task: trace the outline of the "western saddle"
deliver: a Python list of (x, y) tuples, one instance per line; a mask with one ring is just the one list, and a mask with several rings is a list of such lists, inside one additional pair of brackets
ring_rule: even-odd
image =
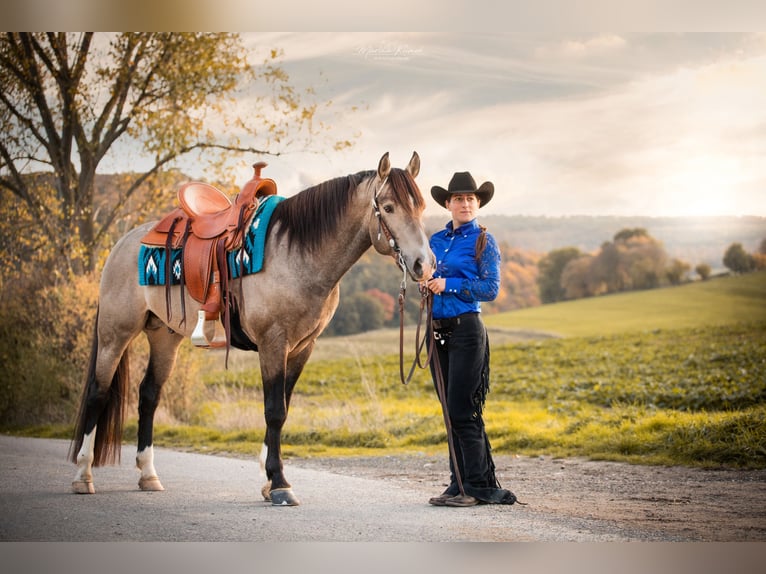
[[(230, 324), (228, 294), (228, 280), (230, 276), (226, 253), (241, 247), (251, 218), (258, 206), (259, 198), (277, 193), (276, 183), (271, 179), (261, 177), (261, 169), (267, 166), (264, 161), (253, 164), (254, 174), (232, 201), (220, 190), (209, 184), (194, 181), (182, 185), (177, 192), (180, 205), (164, 217), (142, 239), (143, 244), (166, 248), (166, 302), (168, 318), (171, 314), (170, 295), (171, 262), (170, 249), (182, 249), (181, 300), (183, 318), (181, 322), (186, 321), (183, 288), (187, 289), (191, 297), (202, 304), (191, 340), (194, 345), (207, 348), (228, 346), (230, 341)], [(223, 312), (223, 334), (220, 328)]]

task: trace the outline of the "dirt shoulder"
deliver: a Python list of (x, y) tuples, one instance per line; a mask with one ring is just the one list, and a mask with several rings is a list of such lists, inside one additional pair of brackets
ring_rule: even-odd
[[(681, 467), (646, 466), (575, 459), (536, 458), (495, 455), (498, 480), (536, 512), (567, 518), (586, 518), (612, 523), (615, 529), (627, 532), (660, 532), (666, 541), (766, 541), (766, 470), (696, 469)], [(291, 458), (291, 465), (324, 470), (346, 476), (357, 476), (415, 484), (432, 488), (434, 495), (443, 491), (448, 470), (445, 457), (414, 455), (367, 457)]]

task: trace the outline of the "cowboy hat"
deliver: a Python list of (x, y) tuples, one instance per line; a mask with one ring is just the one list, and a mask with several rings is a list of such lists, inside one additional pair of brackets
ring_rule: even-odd
[(431, 190), (431, 194), (434, 199), (439, 205), (444, 206), (450, 195), (455, 194), (470, 193), (474, 193), (480, 201), (480, 207), (485, 205), (492, 199), (494, 192), (494, 185), (490, 182), (485, 182), (477, 189), (475, 181), (469, 172), (456, 172), (450, 181), (447, 189), (437, 186), (433, 186)]

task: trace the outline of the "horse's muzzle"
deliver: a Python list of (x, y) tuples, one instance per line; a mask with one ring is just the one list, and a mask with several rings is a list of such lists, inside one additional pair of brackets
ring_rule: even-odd
[(424, 260), (423, 258), (417, 258), (414, 262), (410, 270), (412, 276), (415, 281), (422, 281), (430, 278), (435, 270), (435, 259), (432, 254)]

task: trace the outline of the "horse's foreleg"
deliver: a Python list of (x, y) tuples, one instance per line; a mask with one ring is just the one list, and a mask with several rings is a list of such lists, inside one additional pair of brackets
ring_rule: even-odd
[(265, 469), (268, 482), (267, 485), (269, 492), (262, 491), (264, 497), (275, 505), (295, 506), (300, 503), (292, 492), (291, 486), (284, 476), (281, 454), (281, 431), (287, 416), (287, 408), (284, 375), (264, 381), (264, 410), (267, 429), (266, 430), (264, 443), (266, 452), (265, 463)]
[[(268, 481), (261, 491), (266, 500), (271, 500), (274, 505), (292, 506), (300, 504), (284, 475), (281, 453), (281, 431), (286, 420), (290, 401), (294, 387), (313, 348), (312, 343), (303, 352), (287, 361), (285, 370), (269, 378), (263, 377), (264, 383), (264, 399), (266, 423), (267, 427), (263, 446), (260, 457), (261, 463), (265, 470)], [(263, 355), (261, 359), (263, 365)]]
[(169, 377), (174, 366), (178, 348), (183, 338), (179, 335), (170, 332), (164, 327), (152, 330), (146, 330), (150, 345), (150, 356), (145, 375), (139, 387), (139, 408), (138, 435), (136, 465), (141, 474), (139, 481), (139, 488), (144, 491), (160, 491), (165, 490), (158, 477), (154, 464), (153, 437), (153, 427), (154, 415), (160, 399), (162, 387)]

